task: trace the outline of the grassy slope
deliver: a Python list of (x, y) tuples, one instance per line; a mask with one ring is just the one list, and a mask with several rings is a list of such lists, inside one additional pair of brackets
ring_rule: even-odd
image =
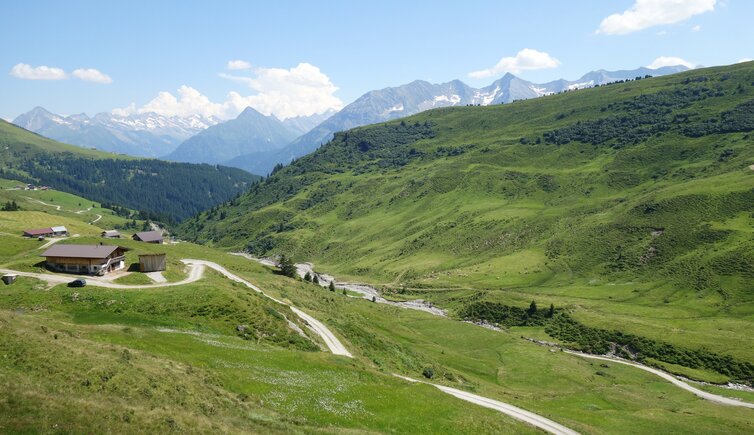
[[(61, 190), (138, 210), (144, 210), (161, 219), (182, 219), (233, 197), (259, 178), (236, 168), (166, 162), (153, 159), (143, 159), (78, 147), (51, 140), (0, 119), (0, 176), (40, 184), (47, 184)], [(187, 196), (186, 191), (193, 193)]]
[[(271, 310), (293, 315), (211, 272), (199, 283), (167, 289), (122, 291), (95, 288), (71, 289), (61, 286), (48, 289), (37, 280), (22, 278), (14, 285), (0, 287), (0, 385), (6, 393), (0, 399), (0, 431), (32, 431), (162, 431), (174, 429), (192, 432), (295, 432), (518, 433), (534, 430), (499, 414), (449, 397), (430, 387), (409, 384), (390, 376), (396, 371), (419, 379), (424, 366), (435, 369), (435, 381), (507, 401), (543, 414), (584, 433), (656, 431), (677, 432), (700, 430), (710, 433), (751, 432), (751, 411), (719, 406), (699, 400), (641, 371), (610, 364), (608, 368), (561, 353), (554, 353), (519, 338), (520, 330), (502, 334), (467, 324), (354, 299), (280, 276), (253, 262), (209, 248), (188, 243), (158, 246), (120, 240), (136, 252), (159, 250), (167, 252), (171, 269), (177, 269), (179, 258), (203, 258), (217, 262), (326, 322), (356, 356), (353, 361), (312, 350), (306, 341), (290, 341), (291, 331)], [(34, 270), (38, 260), (36, 242), (6, 235), (0, 251), (0, 266)], [(81, 240), (94, 242), (98, 229), (81, 221)], [(239, 337), (236, 324), (249, 324), (247, 338)], [(36, 212), (4, 213), (27, 220)], [(5, 220), (3, 231), (23, 224)]]
[[(204, 214), (182, 226), (183, 233), (202, 242), (260, 253), (292, 253), (297, 259), (315, 262), (324, 272), (394, 288), (406, 286), (409, 292), (450, 308), (457, 308), (476, 296), (521, 306), (536, 298), (541, 305), (569, 306), (576, 318), (592, 326), (614, 328), (688, 347), (703, 347), (754, 362), (754, 340), (747, 332), (754, 321), (754, 289), (751, 284), (754, 246), (752, 203), (754, 196), (754, 149), (750, 126), (734, 133), (711, 133), (691, 138), (683, 129), (698, 126), (754, 99), (754, 64), (748, 63), (591, 89), (500, 106), (452, 108), (430, 111), (404, 119), (408, 126), (430, 124), (434, 134), (402, 145), (399, 122), (357, 129), (277, 173), (272, 178), (240, 199), (239, 204)], [(595, 119), (628, 116), (638, 103), (667, 92), (687, 101), (671, 102), (668, 116), (662, 102), (646, 111), (668, 125), (667, 129), (621, 144), (626, 133), (600, 144), (573, 141), (559, 146), (542, 141), (546, 132), (571, 128)], [(592, 126), (588, 132), (609, 130)], [(689, 116), (689, 123), (674, 117)], [(629, 133), (650, 129), (645, 125)]]
[[(75, 217), (76, 221), (85, 220), (91, 223), (99, 216), (103, 216), (96, 222), (99, 228), (113, 229), (116, 225), (122, 228), (133, 221), (117, 215), (111, 210), (103, 207), (99, 203), (68, 193), (55, 190), (16, 190), (16, 186), (24, 184), (19, 182), (0, 178), (0, 205), (10, 201), (15, 201), (23, 211), (39, 211), (54, 215), (70, 217), (74, 214), (79, 214)], [(140, 229), (144, 222), (137, 219), (137, 224)], [(61, 206), (60, 210), (56, 210), (56, 206)], [(41, 201), (49, 205), (40, 204)], [(32, 227), (30, 223), (27, 227)]]

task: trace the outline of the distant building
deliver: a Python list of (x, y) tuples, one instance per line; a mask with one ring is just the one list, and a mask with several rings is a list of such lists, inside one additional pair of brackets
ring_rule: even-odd
[(67, 229), (63, 226), (57, 226), (55, 227), (26, 230), (23, 231), (23, 235), (26, 237), (44, 237), (65, 236), (69, 235)]
[(139, 270), (142, 272), (151, 272), (162, 271), (166, 270), (166, 254), (163, 253), (159, 254), (139, 254)]
[(133, 240), (140, 241), (148, 243), (154, 243), (159, 244), (163, 243), (163, 237), (160, 231), (147, 231), (145, 232), (140, 232), (133, 235)]
[(101, 237), (106, 238), (120, 238), (121, 234), (116, 230), (106, 230), (101, 233)]
[(69, 234), (68, 233), (67, 229), (63, 226), (54, 226), (50, 228), (53, 232), (53, 236), (66, 236)]
[(36, 229), (24, 230), (23, 232), (23, 236), (28, 237), (51, 237), (53, 233), (52, 229), (50, 228), (44, 228), (40, 229)]
[(104, 245), (82, 245), (56, 244), (40, 255), (46, 258), (46, 266), (51, 270), (59, 272), (80, 273), (98, 275), (103, 275), (109, 272), (125, 268), (125, 253), (128, 249), (120, 246)]

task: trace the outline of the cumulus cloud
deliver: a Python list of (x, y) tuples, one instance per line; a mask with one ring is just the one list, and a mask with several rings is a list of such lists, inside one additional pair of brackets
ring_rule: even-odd
[(330, 110), (342, 108), (343, 102), (333, 94), (339, 89), (331, 82), (328, 76), (321, 72), (317, 67), (307, 63), (301, 63), (292, 69), (274, 68), (254, 68), (246, 75), (233, 75), (221, 73), (220, 77), (240, 83), (250, 88), (254, 92), (248, 96), (234, 90), (228, 93), (223, 102), (214, 102), (194, 88), (184, 85), (179, 88), (176, 95), (166, 91), (161, 92), (152, 100), (139, 108), (133, 103), (125, 108), (113, 109), (113, 113), (124, 116), (131, 114), (152, 112), (168, 116), (187, 117), (193, 115), (212, 116), (224, 119), (234, 118), (246, 108), (251, 107), (265, 115), (273, 115), (280, 119), (324, 113)]
[(64, 70), (59, 68), (44, 66), (32, 67), (31, 65), (23, 63), (19, 63), (12, 67), (9, 74), (14, 77), (27, 80), (66, 80), (68, 77)]
[(633, 6), (624, 12), (613, 14), (603, 19), (597, 31), (599, 33), (610, 35), (622, 35), (631, 33), (655, 26), (679, 23), (693, 16), (714, 10), (717, 0), (636, 0)]
[(647, 68), (653, 69), (657, 69), (662, 67), (671, 66), (683, 65), (690, 69), (696, 68), (696, 65), (679, 57), (665, 56), (660, 56), (654, 60), (651, 64), (647, 65)]
[(251, 69), (252, 66), (249, 62), (241, 60), (232, 60), (227, 62), (227, 69), (232, 70), (244, 70)]
[(329, 110), (342, 108), (343, 102), (333, 94), (338, 90), (326, 74), (322, 73), (319, 68), (308, 63), (300, 63), (291, 69), (279, 68), (253, 68), (249, 75), (237, 76), (239, 75), (220, 74), (221, 77), (241, 83), (249, 87), (254, 93), (248, 96), (243, 96), (239, 93), (233, 92), (229, 94), (226, 103), (230, 108), (250, 106), (266, 115), (274, 114), (277, 118), (284, 119), (299, 116), (309, 116), (317, 113), (323, 113)]
[(516, 73), (527, 70), (534, 70), (552, 68), (559, 66), (560, 62), (547, 53), (538, 51), (533, 49), (525, 48), (517, 53), (515, 56), (507, 57), (503, 57), (497, 64), (490, 68), (471, 72), (469, 76), (473, 78), (485, 78), (500, 75), (507, 72)]
[(188, 117), (194, 115), (198, 115), (206, 117), (225, 117), (225, 109), (223, 104), (215, 103), (211, 102), (209, 98), (193, 88), (185, 85), (179, 88), (177, 92), (178, 97), (167, 91), (159, 92), (157, 96), (144, 105), (137, 108), (135, 102), (124, 108), (114, 109), (112, 112), (117, 115), (126, 116), (132, 114), (150, 113), (151, 112), (167, 116), (171, 116)]
[(84, 69), (77, 69), (72, 72), (73, 76), (81, 80), (104, 84), (112, 83), (112, 79), (107, 75), (103, 73), (96, 69), (90, 68)]

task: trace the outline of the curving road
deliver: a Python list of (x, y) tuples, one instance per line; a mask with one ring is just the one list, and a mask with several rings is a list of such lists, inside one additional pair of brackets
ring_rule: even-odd
[[(308, 328), (321, 337), (328, 349), (334, 354), (352, 358), (352, 355), (332, 332), (322, 323), (299, 309), (273, 297), (265, 293), (261, 289), (216, 263), (204, 260), (190, 259), (180, 260), (189, 267), (189, 276), (181, 281), (151, 284), (147, 285), (129, 285), (119, 284), (96, 277), (86, 276), (87, 285), (115, 289), (146, 289), (179, 286), (195, 282), (202, 278), (206, 267), (216, 270), (227, 278), (243, 284), (264, 296), (282, 305), (287, 306), (300, 318), (304, 321)], [(25, 272), (6, 269), (0, 269), (0, 273), (12, 273), (17, 275), (35, 278), (55, 285), (68, 283), (79, 276), (44, 273)]]
[[(304, 321), (308, 328), (321, 337), (326, 346), (333, 354), (353, 358), (353, 356), (330, 330), (322, 323), (313, 317), (299, 309), (267, 294), (258, 287), (216, 263), (207, 260), (189, 259), (180, 260), (189, 267), (189, 276), (182, 281), (147, 285), (128, 285), (118, 284), (93, 277), (86, 277), (88, 285), (117, 289), (148, 289), (183, 285), (197, 281), (203, 277), (206, 268), (210, 268), (220, 273), (230, 280), (240, 283), (269, 299), (290, 308), (292, 312)], [(546, 418), (509, 404), (445, 386), (427, 383), (446, 393), (468, 402), (498, 411), (551, 433), (561, 435), (577, 435), (578, 433)], [(36, 278), (52, 284), (63, 284), (72, 280), (75, 276), (45, 273), (20, 272), (7, 269), (0, 269), (0, 273), (14, 273), (18, 275)], [(423, 382), (396, 374), (397, 377), (413, 382)]]
[(640, 364), (627, 361), (620, 359), (600, 356), (571, 351), (564, 349), (564, 352), (585, 358), (607, 361), (632, 366), (656, 375), (670, 382), (676, 386), (692, 393), (701, 398), (724, 405), (736, 406), (750, 408), (754, 409), (754, 404), (740, 400), (726, 397), (704, 391), (690, 385), (663, 371)]
[(330, 351), (334, 354), (352, 358), (353, 356), (330, 330), (323, 324), (314, 318), (295, 307), (271, 296), (267, 294), (258, 287), (238, 276), (230, 272), (222, 266), (216, 263), (204, 260), (184, 259), (186, 260), (180, 260), (186, 264), (210, 267), (232, 280), (243, 284), (266, 297), (280, 304), (288, 307), (300, 318), (304, 321), (311, 330), (321, 337)]
[[(181, 281), (176, 282), (142, 285), (128, 285), (115, 283), (98, 277), (86, 276), (82, 277), (86, 280), (87, 285), (115, 289), (145, 289), (178, 286), (195, 282), (202, 278), (204, 271), (204, 266), (199, 264), (190, 266), (189, 271), (189, 276)], [(45, 281), (52, 285), (64, 284), (78, 278), (83, 278), (79, 275), (54, 274), (50, 273), (39, 273), (18, 271), (7, 269), (0, 269), (0, 273), (10, 273), (22, 276), (30, 277)]]
[(544, 417), (509, 404), (453, 388), (445, 386), (422, 381), (395, 374), (393, 375), (413, 383), (422, 383), (433, 386), (448, 394), (460, 399), (480, 406), (498, 411), (519, 420), (532, 425), (549, 433), (560, 435), (578, 435), (578, 432), (572, 430), (566, 427)]

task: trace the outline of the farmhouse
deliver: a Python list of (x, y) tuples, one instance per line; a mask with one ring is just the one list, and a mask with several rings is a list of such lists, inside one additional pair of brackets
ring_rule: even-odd
[(101, 275), (115, 270), (119, 270), (125, 268), (125, 252), (129, 249), (120, 246), (104, 245), (68, 245), (58, 244), (52, 246), (45, 252), (41, 256), (46, 258), (46, 266), (51, 270), (59, 272), (80, 273), (86, 274)]
[(158, 254), (139, 254), (139, 268), (140, 272), (153, 272), (162, 271), (166, 270), (166, 254), (162, 253)]
[(68, 236), (68, 232), (66, 228), (63, 226), (52, 226), (51, 229), (53, 233), (53, 236)]
[(133, 240), (140, 241), (148, 243), (154, 243), (159, 244), (163, 243), (163, 239), (162, 234), (158, 231), (148, 231), (144, 232), (140, 232), (133, 235)]
[(69, 235), (67, 229), (63, 226), (55, 226), (55, 227), (36, 229), (24, 230), (22, 234), (26, 237), (44, 237), (65, 236)]
[(106, 238), (120, 238), (121, 234), (116, 230), (106, 230), (101, 233), (101, 237)]

